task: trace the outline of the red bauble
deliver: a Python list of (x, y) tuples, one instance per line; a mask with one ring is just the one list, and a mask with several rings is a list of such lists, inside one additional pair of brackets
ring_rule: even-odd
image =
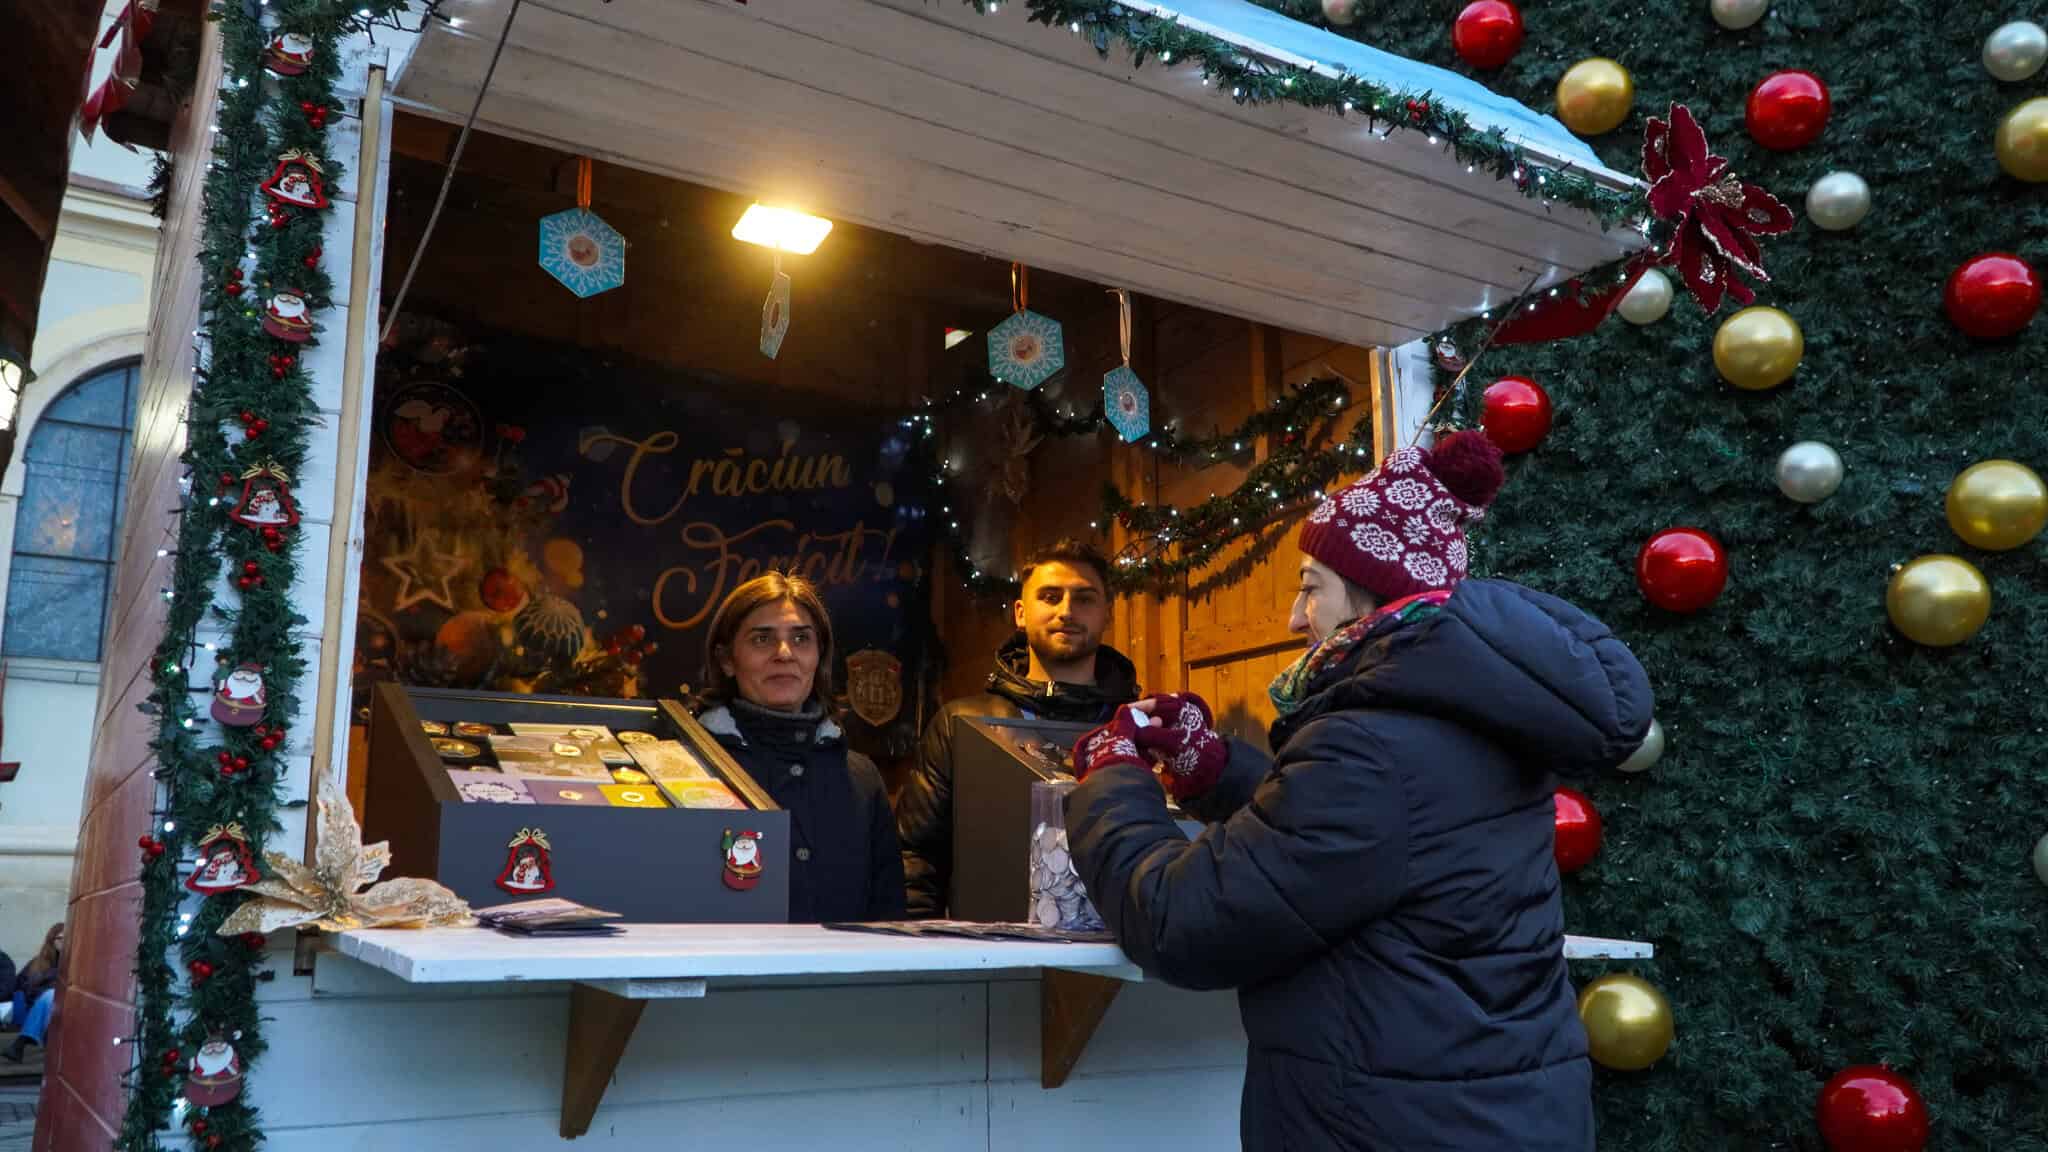
[(1877, 1066), (1851, 1066), (1833, 1076), (1821, 1092), (1816, 1109), (1818, 1125), (1831, 1152), (1922, 1152), (1929, 1134), (1929, 1117), (1922, 1099), (1909, 1081), (1888, 1069)]
[(481, 600), (488, 609), (495, 613), (508, 614), (517, 610), (527, 601), (527, 593), (521, 582), (504, 568), (493, 568), (485, 574), (480, 582), (479, 591)]
[(1640, 550), (1636, 563), (1636, 576), (1640, 590), (1648, 601), (1671, 612), (1694, 613), (1712, 603), (1726, 586), (1728, 561), (1721, 545), (1714, 537), (1696, 528), (1669, 528), (1652, 536)]
[(1812, 143), (1820, 136), (1831, 111), (1831, 98), (1826, 86), (1815, 74), (1801, 70), (1783, 70), (1766, 77), (1749, 94), (1746, 107), (1746, 125), (1753, 138), (1765, 148), (1780, 151), (1794, 150)]
[(1592, 861), (1599, 851), (1602, 835), (1602, 821), (1596, 809), (1588, 797), (1574, 788), (1558, 788), (1555, 794), (1555, 832), (1554, 855), (1560, 873), (1576, 872)]
[(2043, 297), (2040, 277), (2026, 261), (2009, 253), (1989, 253), (1972, 258), (1957, 268), (1948, 280), (1944, 292), (1945, 309), (1952, 322), (1967, 335), (1979, 340), (1999, 340), (2016, 334), (2025, 328), (2039, 309)]
[(1509, 375), (1488, 387), (1483, 394), (1482, 426), (1487, 436), (1507, 455), (1530, 451), (1538, 445), (1548, 432), (1552, 418), (1552, 405), (1547, 393), (1530, 378)]
[(1505, 0), (1475, 0), (1465, 6), (1455, 20), (1452, 34), (1454, 50), (1473, 69), (1487, 70), (1500, 68), (1510, 61), (1522, 43), (1524, 30), (1521, 14), (1515, 4)]

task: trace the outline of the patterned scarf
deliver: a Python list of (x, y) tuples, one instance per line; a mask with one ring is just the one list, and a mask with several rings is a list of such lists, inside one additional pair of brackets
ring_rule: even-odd
[(1433, 590), (1389, 603), (1370, 614), (1341, 627), (1312, 646), (1293, 664), (1277, 676), (1269, 687), (1269, 696), (1279, 716), (1285, 717), (1299, 709), (1311, 695), (1311, 688), (1321, 674), (1342, 663), (1370, 634), (1389, 621), (1396, 627), (1436, 614), (1451, 595), (1451, 590)]

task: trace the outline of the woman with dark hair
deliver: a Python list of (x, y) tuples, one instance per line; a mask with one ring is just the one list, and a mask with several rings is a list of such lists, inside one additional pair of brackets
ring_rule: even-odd
[(831, 715), (834, 644), (830, 618), (813, 584), (801, 577), (772, 572), (741, 584), (728, 595), (713, 617), (705, 648), (710, 703), (698, 719), (791, 817), (791, 843), (775, 855), (789, 870), (789, 921), (795, 923), (892, 920), (905, 916), (904, 879), (899, 842), (885, 786), (874, 762), (846, 747), (843, 731)]
[(64, 925), (60, 922), (51, 926), (41, 947), (32, 959), (21, 969), (13, 996), (13, 1018), (21, 1023), (21, 1033), (1, 1055), (8, 1061), (18, 1063), (25, 1059), (27, 1044), (43, 1045), (54, 1006), (56, 985), (61, 958)]

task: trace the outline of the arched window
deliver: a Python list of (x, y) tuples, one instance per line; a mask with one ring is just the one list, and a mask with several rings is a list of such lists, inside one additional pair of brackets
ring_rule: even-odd
[(77, 381), (45, 408), (26, 441), (24, 487), (17, 511), (0, 649), (8, 656), (98, 662), (113, 586), (139, 381), (139, 364), (129, 363), (107, 368)]

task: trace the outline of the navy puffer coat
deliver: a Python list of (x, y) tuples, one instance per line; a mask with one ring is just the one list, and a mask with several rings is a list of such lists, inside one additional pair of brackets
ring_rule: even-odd
[(1213, 823), (1191, 843), (1175, 828), (1156, 781), (1140, 767), (1093, 772), (1068, 798), (1067, 819), (1074, 859), (1099, 911), (1128, 955), (1148, 973), (1185, 988), (1236, 988), (1250, 1047), (1241, 1113), (1242, 1145), (1255, 1152), (1589, 1151), (1594, 1147), (1590, 1065), (1564, 958), (1552, 795), (1558, 781), (1618, 764), (1642, 742), (1652, 717), (1652, 695), (1640, 664), (1604, 625), (1556, 598), (1502, 581), (1466, 580), (1439, 610), (1376, 625), (1352, 656), (1317, 680), (1305, 705), (1272, 728), (1273, 763), (1240, 746), (1222, 783), (1190, 807)]

